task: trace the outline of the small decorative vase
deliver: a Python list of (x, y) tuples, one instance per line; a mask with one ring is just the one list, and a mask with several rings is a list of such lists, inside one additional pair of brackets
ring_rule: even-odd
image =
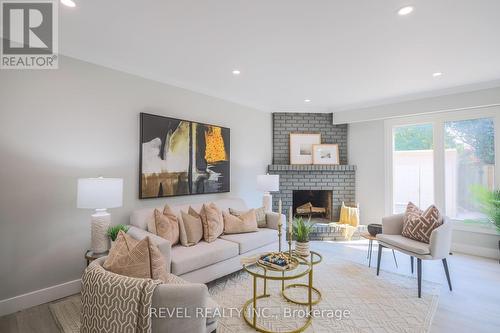
[(304, 257), (306, 257), (310, 255), (309, 244), (309, 242), (296, 242), (295, 245), (295, 250), (298, 255)]

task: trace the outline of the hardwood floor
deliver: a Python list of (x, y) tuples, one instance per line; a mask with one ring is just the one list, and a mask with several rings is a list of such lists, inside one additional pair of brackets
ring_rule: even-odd
[[(441, 260), (431, 261), (422, 261), (422, 279), (442, 284), (438, 308), (434, 317), (431, 329), (431, 333), (472, 333), (483, 333), (498, 332), (500, 327), (500, 265), (496, 260), (456, 253), (447, 258), (453, 290), (449, 291), (443, 266)], [(342, 258), (361, 263), (368, 264), (367, 257), (367, 241), (354, 241), (352, 242), (337, 242), (333, 243), (315, 242), (314, 247), (321, 251), (331, 251)], [(397, 259), (399, 268), (396, 268), (392, 254), (390, 250), (384, 248), (382, 258), (380, 275), (384, 274), (383, 270), (411, 276), (411, 262), (409, 256), (396, 252)], [(374, 272), (375, 278), (377, 252), (378, 246), (373, 245), (373, 250), (371, 268)], [(417, 296), (416, 268), (415, 270), (415, 295)]]
[[(471, 333), (481, 333), (498, 332), (500, 325), (500, 313), (498, 309), (500, 302), (500, 264), (494, 260), (456, 253), (448, 258), (448, 263), (454, 292), (449, 292), (444, 270), (441, 261), (423, 261), (423, 279), (430, 281), (441, 283), (442, 287), (437, 311), (434, 317), (431, 329), (431, 333)], [(0, 318), (0, 332), (24, 333), (37, 332), (59, 332), (57, 326), (51, 315), (48, 304), (44, 304)], [(368, 245), (366, 240), (349, 242), (312, 242), (312, 247), (325, 255), (334, 256), (368, 265), (366, 256)], [(411, 275), (410, 260), (408, 256), (396, 252), (399, 268), (396, 268), (391, 251), (385, 249), (382, 256), (381, 275), (387, 270), (401, 274)], [(373, 246), (373, 251), (371, 268), (375, 278), (377, 246)], [(417, 284), (415, 280), (415, 297), (417, 297)]]

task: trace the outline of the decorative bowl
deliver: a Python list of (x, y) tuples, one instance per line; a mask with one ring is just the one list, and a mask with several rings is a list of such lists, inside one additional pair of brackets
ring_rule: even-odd
[(375, 237), (377, 234), (382, 233), (382, 225), (380, 224), (369, 224), (367, 227), (367, 229), (371, 236)]

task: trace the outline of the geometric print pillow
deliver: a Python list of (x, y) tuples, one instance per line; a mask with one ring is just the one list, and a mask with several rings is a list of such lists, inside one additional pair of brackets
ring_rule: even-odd
[(166, 262), (158, 247), (150, 241), (149, 236), (139, 241), (122, 231), (120, 231), (113, 246), (110, 250), (108, 256), (103, 264), (103, 268), (116, 274), (137, 278), (150, 278), (166, 282), (168, 275), (166, 266)]
[(409, 202), (403, 219), (403, 227), (402, 236), (422, 242), (426, 243), (430, 243), (430, 238), (432, 231), (443, 224), (443, 219), (438, 209), (433, 205), (429, 206), (425, 211), (420, 210), (418, 207), (411, 202)]

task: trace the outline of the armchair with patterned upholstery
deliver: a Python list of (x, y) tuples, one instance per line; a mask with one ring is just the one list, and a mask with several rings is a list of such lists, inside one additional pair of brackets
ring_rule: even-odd
[[(161, 284), (156, 287), (152, 296), (152, 301), (151, 308), (159, 310), (155, 312), (158, 315), (152, 315), (151, 332), (156, 333), (176, 332), (177, 333), (212, 333), (216, 332), (217, 326), (217, 317), (214, 315), (218, 306), (216, 302), (209, 295), (207, 285), (199, 283), (191, 283), (180, 278), (172, 274), (168, 274), (169, 280), (165, 283)], [(165, 311), (163, 316), (159, 315), (165, 309), (172, 311), (179, 309), (189, 309), (190, 316), (178, 316), (174, 315), (170, 316)], [(96, 260), (93, 264), (102, 266), (107, 257), (103, 257)], [(197, 309), (205, 309), (204, 316), (196, 314)]]

